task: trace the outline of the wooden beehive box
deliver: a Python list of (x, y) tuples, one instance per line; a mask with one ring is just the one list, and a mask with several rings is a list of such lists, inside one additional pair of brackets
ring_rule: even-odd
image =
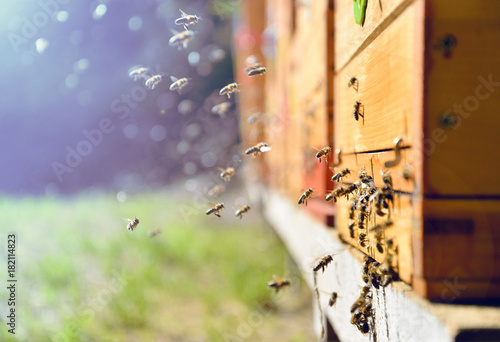
[[(386, 230), (387, 238), (394, 238), (398, 247), (398, 268), (401, 279), (413, 285), (415, 290), (427, 298), (436, 300), (500, 298), (500, 251), (494, 247), (500, 244), (500, 180), (492, 174), (500, 161), (498, 152), (485, 146), (499, 146), (500, 119), (496, 113), (500, 100), (495, 94), (496, 80), (500, 81), (499, 46), (493, 43), (500, 39), (500, 3), (492, 0), (472, 1), (454, 1), (452, 7), (449, 1), (368, 1), (364, 26), (356, 24), (353, 15), (353, 1), (335, 1), (335, 88), (334, 127), (335, 147), (342, 150), (342, 166), (355, 171), (346, 180), (356, 180), (358, 170), (363, 167), (381, 184), (380, 171), (390, 170), (394, 181), (394, 188), (399, 192), (392, 218), (394, 225)], [(348, 202), (340, 200), (336, 223), (342, 234), (352, 244), (359, 247), (357, 239), (349, 238)], [(395, 159), (394, 141), (401, 137), (400, 161), (390, 168), (384, 164)], [(360, 101), (362, 116), (357, 122), (352, 114), (355, 101)], [(358, 78), (357, 90), (347, 86), (347, 76)], [(402, 177), (405, 170), (410, 170), (410, 180)], [(374, 250), (377, 260), (382, 261), (384, 257)]]

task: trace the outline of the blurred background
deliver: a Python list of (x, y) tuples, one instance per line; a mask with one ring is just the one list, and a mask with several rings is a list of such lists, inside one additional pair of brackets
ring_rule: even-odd
[[(2, 258), (7, 259), (7, 234), (16, 233), (17, 323), (16, 336), (6, 333), (4, 318), (7, 311), (5, 285), (0, 289), (1, 339), (17, 341), (294, 341), (312, 340), (310, 293), (281, 243), (254, 209), (240, 221), (233, 216), (236, 205), (251, 204), (240, 179), (234, 177), (221, 198), (215, 198), (211, 188), (220, 182), (218, 167), (240, 167), (243, 148), (239, 143), (237, 97), (219, 96), (219, 89), (234, 81), (232, 58), (233, 28), (238, 19), (239, 1), (107, 0), (86, 2), (61, 0), (19, 1), (6, 0), (0, 6), (1, 101), (0, 122), (0, 150), (3, 160), (0, 181), (0, 206), (4, 223), (1, 228)], [(179, 8), (202, 19), (190, 28), (197, 33), (184, 50), (169, 46), (170, 37), (184, 28), (173, 23), (181, 14)], [(152, 90), (145, 86), (144, 79), (134, 80), (128, 74), (137, 67), (149, 67), (149, 75), (162, 75), (162, 81)], [(290, 277), (293, 286), (277, 296), (265, 286), (273, 274)], [(204, 215), (211, 201), (215, 202), (226, 201), (226, 211), (221, 219)], [(171, 76), (192, 79), (180, 93), (169, 90)], [(212, 114), (212, 106), (229, 100), (231, 106), (225, 116)], [(127, 232), (125, 218), (140, 217), (140, 224), (134, 232)]]

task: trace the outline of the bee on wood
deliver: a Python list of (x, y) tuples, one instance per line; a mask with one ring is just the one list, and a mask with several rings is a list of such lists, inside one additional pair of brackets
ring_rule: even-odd
[(291, 284), (290, 280), (282, 278), (276, 277), (274, 274), (273, 276), (273, 280), (268, 282), (267, 286), (271, 288), (274, 288), (275, 292), (276, 293), (277, 293), (283, 288), (291, 285)]
[(240, 218), (241, 220), (244, 214), (248, 212), (251, 209), (250, 206), (246, 205), (247, 206), (243, 206), (236, 210), (235, 215), (235, 216)]
[(350, 224), (349, 222), (348, 228), (350, 235), (351, 238), (355, 238), (354, 228), (356, 225), (356, 223), (355, 222), (351, 222)]
[(326, 201), (334, 200), (334, 202), (337, 202), (337, 198), (341, 197), (345, 193), (345, 189), (342, 187), (340, 187), (332, 191), (328, 194), (327, 195), (325, 199), (326, 199)]
[(316, 159), (317, 157), (319, 161), (321, 164), (321, 159), (324, 155), (325, 159), (326, 164), (328, 161), (327, 162), (328, 155), (332, 152), (332, 148), (328, 146), (327, 146), (318, 151), (316, 155)]
[(172, 92), (173, 91), (177, 90), (180, 95), (181, 93), (181, 89), (187, 85), (190, 79), (186, 78), (177, 79), (176, 77), (172, 76), (170, 76), (170, 80), (171, 79), (173, 83), (172, 83), (169, 88)]
[(353, 114), (356, 121), (358, 121), (359, 117), (359, 116), (364, 117), (360, 112), (360, 110), (361, 102), (357, 101), (356, 101), (354, 105), (354, 109)]
[(389, 171), (387, 170), (383, 172), (382, 169), (380, 172), (382, 177), (382, 181), (389, 187), (392, 188), (393, 186), (392, 176), (391, 176)]
[(313, 190), (312, 188), (308, 188), (308, 189), (304, 191), (302, 195), (300, 197), (298, 201), (298, 204), (305, 204), (307, 207), (307, 203), (308, 197), (309, 199), (313, 192)]
[(229, 102), (222, 102), (212, 107), (211, 112), (218, 115), (222, 118), (225, 118), (225, 115), (231, 106), (231, 103)]
[(195, 15), (189, 15), (184, 12), (181, 10), (180, 9), (181, 15), (181, 17), (175, 20), (175, 24), (178, 25), (184, 25), (184, 27), (187, 31), (187, 26), (197, 23), (201, 18)]
[(370, 240), (367, 234), (365, 233), (360, 233), (359, 238), (358, 236), (360, 246), (364, 248), (368, 247), (370, 244)]
[(358, 86), (359, 82), (357, 78), (355, 77), (350, 77), (346, 75), (345, 76), (348, 80), (347, 86), (350, 88), (352, 86), (356, 91), (358, 90)]
[(342, 170), (333, 175), (334, 176), (330, 179), (333, 181), (342, 182), (342, 178), (351, 173), (349, 169), (347, 168), (346, 168)]
[(406, 181), (410, 181), (413, 178), (411, 169), (409, 164), (406, 164), (404, 167), (402, 173), (401, 171), (401, 175)]
[(144, 85), (153, 90), (161, 81), (162, 79), (162, 75), (161, 75), (157, 74), (159, 75), (154, 75), (147, 79)]
[(333, 260), (333, 259), (332, 255), (326, 255), (319, 260), (315, 266), (314, 265), (313, 271), (316, 272), (321, 269), (323, 273), (325, 269)]
[(145, 78), (147, 77), (147, 73), (149, 70), (149, 68), (144, 67), (140, 67), (135, 69), (134, 68), (131, 72), (130, 70), (129, 76), (135, 80), (133, 81), (136, 81), (141, 78)]
[(269, 151), (271, 148), (268, 144), (264, 142), (261, 142), (247, 149), (245, 152), (246, 155), (251, 155), (255, 156), (259, 154), (260, 153)]
[(235, 83), (230, 83), (221, 89), (219, 93), (221, 95), (227, 95), (229, 99), (230, 98), (232, 93), (240, 92), (239, 88), (239, 84)]
[(220, 172), (220, 178), (226, 182), (229, 182), (232, 176), (234, 176), (235, 172), (235, 169), (231, 167), (225, 168), (227, 169), (218, 168)]
[(187, 29), (185, 31), (179, 32), (172, 30), (173, 34), (175, 35), (171, 37), (169, 41), (169, 46), (177, 46), (179, 51), (180, 50), (187, 48), (188, 43), (190, 42), (195, 35), (195, 32)]
[(149, 230), (147, 234), (148, 236), (148, 237), (152, 238), (160, 234), (161, 233), (161, 229), (155, 229), (157, 230), (150, 231)]
[(210, 208), (206, 211), (206, 215), (208, 215), (213, 214), (219, 218), (221, 217), (220, 212), (223, 208), (225, 208), (223, 203), (218, 203)]
[(140, 221), (139, 220), (136, 216), (133, 220), (131, 219), (124, 218), (124, 220), (128, 222), (127, 227), (128, 230), (130, 231), (134, 231), (138, 225)]
[(253, 69), (249, 71), (248, 72), (248, 76), (256, 76), (265, 74), (267, 72), (267, 68), (265, 67), (258, 67)]

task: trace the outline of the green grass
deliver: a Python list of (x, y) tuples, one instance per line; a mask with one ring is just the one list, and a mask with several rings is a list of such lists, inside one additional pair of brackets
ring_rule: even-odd
[[(7, 332), (3, 321), (0, 335), (4, 340), (49, 341), (259, 341), (271, 336), (274, 341), (307, 340), (310, 335), (307, 319), (303, 327), (297, 326), (284, 333), (282, 328), (290, 323), (280, 320), (280, 312), (305, 314), (309, 310), (310, 298), (305, 285), (289, 290), (279, 302), (266, 285), (271, 275), (294, 272), (284, 248), (274, 234), (260, 222), (256, 212), (238, 221), (230, 209), (226, 209), (221, 220), (205, 216), (203, 210), (193, 208), (188, 200), (181, 205), (186, 210), (178, 211), (179, 202), (162, 193), (149, 193), (120, 203), (111, 195), (84, 195), (68, 199), (40, 198), (4, 199), (0, 201), (6, 230), (17, 234), (18, 323), (15, 338)], [(141, 216), (141, 222), (134, 232), (127, 231), (123, 217)], [(238, 330), (251, 322), (248, 317), (265, 316), (264, 320), (251, 324), (250, 335), (238, 334)], [(147, 238), (147, 230), (162, 229), (162, 233), (153, 238)], [(262, 303), (276, 303), (277, 310), (267, 311)], [(1, 298), (6, 298), (5, 285), (0, 290)], [(6, 245), (6, 232), (0, 238)]]

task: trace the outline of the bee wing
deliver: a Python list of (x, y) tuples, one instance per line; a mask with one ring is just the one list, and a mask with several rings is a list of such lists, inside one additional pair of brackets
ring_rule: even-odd
[(264, 146), (259, 149), (261, 153), (262, 152), (266, 152), (271, 150), (271, 147), (267, 146)]
[(172, 81), (173, 82), (179, 81), (178, 80), (176, 77), (172, 76), (170, 76), (170, 78)]
[(127, 218), (123, 218), (123, 221), (128, 223), (132, 221), (132, 220)]
[(188, 16), (185, 12), (180, 9), (178, 10), (181, 12), (181, 16), (183, 17), (187, 17)]

